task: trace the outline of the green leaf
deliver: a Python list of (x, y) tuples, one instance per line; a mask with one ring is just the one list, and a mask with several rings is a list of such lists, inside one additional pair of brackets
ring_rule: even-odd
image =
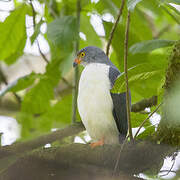
[[(135, 113), (131, 112), (131, 119), (132, 127), (134, 128), (139, 127), (142, 123), (147, 117), (147, 114), (145, 114)], [(147, 121), (144, 125), (144, 127), (150, 126), (151, 125), (150, 121)]]
[(98, 13), (101, 14), (105, 13), (105, 12), (107, 13), (108, 12), (112, 14), (113, 16), (117, 16), (118, 12), (118, 8), (114, 3), (113, 1), (109, 0), (102, 0), (104, 1), (99, 1), (99, 2), (95, 4), (95, 8)]
[(129, 11), (133, 11), (136, 5), (141, 1), (143, 0), (128, 0), (127, 5)]
[[(52, 124), (51, 119), (50, 117), (49, 120), (50, 121), (46, 121), (46, 126), (44, 124), (45, 122), (40, 121), (40, 119), (38, 122), (38, 119), (51, 109), (52, 104), (51, 103), (52, 100), (54, 100), (54, 89), (58, 82), (59, 82), (61, 74), (59, 66), (61, 62), (61, 61), (57, 59), (53, 59), (46, 67), (46, 73), (41, 75), (36, 81), (35, 85), (26, 93), (22, 102), (21, 107), (21, 111), (18, 116), (17, 118), (20, 123), (21, 123), (22, 127), (22, 137), (25, 138), (32, 136), (32, 131), (33, 133), (33, 137), (35, 134), (39, 136), (40, 130), (45, 131), (49, 130), (50, 129)], [(40, 124), (44, 125), (43, 129)]]
[(49, 129), (49, 127), (53, 127), (57, 128), (59, 127), (61, 128), (67, 125), (68, 124), (70, 124), (71, 120), (72, 102), (72, 96), (71, 94), (63, 97), (56, 103), (48, 109), (48, 111), (41, 116), (36, 119), (38, 122), (39, 129), (44, 130)]
[(77, 27), (76, 18), (72, 16), (64, 16), (56, 19), (47, 26), (47, 35), (48, 39), (52, 41), (58, 47), (63, 49), (63, 51), (67, 51), (72, 50), (74, 41), (78, 38)]
[(180, 6), (180, 0), (161, 0), (162, 2), (171, 3), (179, 4)]
[(0, 23), (0, 60), (4, 60), (7, 64), (10, 64), (16, 61), (17, 58), (23, 54), (23, 50), (25, 45), (26, 39), (25, 17), (25, 16), (28, 11), (28, 6), (25, 4), (23, 4), (10, 14), (3, 23)]
[(156, 49), (165, 47), (170, 46), (172, 46), (175, 42), (176, 41), (168, 40), (164, 40), (158, 39), (156, 40), (151, 40), (145, 41), (138, 43), (135, 44), (131, 46), (129, 50), (132, 54), (141, 53), (145, 53), (150, 52)]
[(13, 82), (8, 85), (2, 92), (1, 90), (0, 96), (2, 96), (8, 92), (15, 92), (26, 89), (28, 87), (34, 83), (35, 79), (41, 76), (40, 74), (35, 74), (33, 71), (32, 73), (23, 77), (19, 78)]
[(40, 114), (46, 112), (50, 106), (50, 99), (51, 101), (54, 97), (54, 88), (57, 84), (59, 82), (60, 76), (60, 69), (59, 67), (60, 61), (55, 61), (53, 60), (47, 65), (45, 74), (41, 76), (38, 83), (31, 89), (29, 91), (25, 96), (23, 101), (22, 104), (22, 111), (31, 114)]
[(31, 41), (31, 43), (32, 45), (40, 33), (40, 29), (41, 25), (45, 22), (41, 19), (37, 25), (36, 24), (34, 32), (30, 39)]
[[(133, 67), (129, 69), (128, 70), (128, 80), (130, 88), (131, 89), (135, 89), (136, 85), (140, 84), (145, 81), (157, 75), (162, 73), (163, 72), (150, 64), (146, 63), (139, 65)], [(115, 82), (113, 89), (112, 88), (111, 92), (116, 93), (126, 92), (125, 91), (125, 80), (124, 73), (121, 73), (121, 74)]]
[(146, 128), (144, 132), (143, 132), (136, 137), (139, 139), (145, 139), (150, 136), (153, 135), (154, 131), (155, 133), (155, 126), (152, 125), (152, 126)]

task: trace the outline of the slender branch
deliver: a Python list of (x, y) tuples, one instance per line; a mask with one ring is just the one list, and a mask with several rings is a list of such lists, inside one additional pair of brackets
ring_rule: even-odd
[[(33, 19), (33, 26), (35, 31), (36, 23), (36, 19), (35, 21), (36, 16), (36, 12), (33, 5), (32, 0), (30, 0), (30, 4), (32, 9)], [(50, 62), (48, 60), (41, 50), (38, 40), (36, 39), (37, 44), (38, 48), (39, 51), (44, 61), (48, 64)]]
[[(4, 74), (0, 66), (0, 76), (2, 80), (7, 87), (8, 83), (8, 82), (5, 75)], [(16, 98), (18, 103), (21, 104), (21, 97), (17, 94), (14, 92), (12, 92), (15, 97)]]
[[(158, 31), (155, 25), (154, 20), (147, 12), (144, 11), (143, 10), (141, 15), (145, 17), (143, 18), (145, 18), (147, 23), (148, 23), (149, 28), (150, 28), (153, 35), (153, 38), (158, 32)], [(140, 11), (141, 13), (141, 10)]]
[(110, 47), (113, 37), (114, 33), (119, 21), (122, 14), (125, 2), (125, 0), (122, 0), (118, 15), (115, 23), (114, 23), (112, 28), (110, 34), (107, 45), (106, 50), (106, 54), (108, 57), (109, 53)]
[[(77, 106), (77, 102), (78, 88), (79, 72), (78, 65), (75, 69), (74, 80), (73, 86), (76, 87), (73, 90), (73, 94), (72, 109), (72, 123), (75, 123), (76, 121)], [(75, 49), (77, 54), (79, 47), (79, 35), (80, 21), (81, 5), (81, 0), (77, 0), (77, 25), (78, 31), (77, 29), (78, 37), (78, 38), (75, 44)]]
[(172, 173), (173, 166), (174, 168), (175, 160), (177, 159), (174, 159), (170, 169), (167, 171), (168, 172), (162, 175), (160, 175), (160, 177), (167, 176), (171, 171)]
[(61, 78), (64, 83), (69, 87), (73, 89), (74, 87), (66, 80), (67, 79), (63, 77)]
[(169, 25), (167, 25), (163, 28), (157, 33), (155, 34), (153, 38), (156, 39), (157, 39), (162, 36), (165, 32), (169, 31), (169, 30), (171, 27), (171, 25), (167, 24)]
[(134, 137), (135, 138), (136, 138), (140, 130), (149, 118), (153, 116), (152, 115), (156, 112), (157, 112), (157, 111), (159, 108), (163, 103), (161, 102), (152, 113), (149, 114), (147, 118), (143, 121), (136, 133)]
[(176, 171), (170, 170), (172, 171), (168, 170), (161, 170), (160, 173), (165, 172), (169, 172), (176, 173)]
[(130, 140), (133, 140), (132, 130), (131, 126), (130, 111), (130, 101), (129, 94), (128, 79), (128, 69), (127, 64), (128, 48), (128, 44), (129, 32), (130, 16), (130, 12), (128, 12), (128, 14), (126, 26), (125, 36), (124, 45), (124, 70), (125, 74), (126, 90), (126, 102), (127, 114), (128, 124), (128, 128)]
[(118, 155), (115, 165), (113, 172), (113, 177), (116, 173), (118, 168), (119, 161), (120, 163), (121, 154), (125, 145), (128, 141), (127, 140), (129, 136), (126, 136), (126, 137), (122, 145), (118, 154)]
[(46, 1), (48, 0), (43, 1), (45, 2), (45, 4), (49, 9), (49, 11), (53, 18), (58, 18), (58, 14), (57, 13), (49, 3), (49, 2)]
[(50, 62), (48, 60), (41, 50), (40, 45), (38, 39), (36, 39), (38, 48), (41, 55), (45, 62), (48, 64)]

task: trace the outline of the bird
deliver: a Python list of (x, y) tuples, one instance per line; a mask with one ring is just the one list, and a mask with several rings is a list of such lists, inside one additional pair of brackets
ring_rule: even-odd
[(82, 121), (85, 127), (93, 142), (90, 144), (92, 148), (106, 144), (118, 144), (124, 141), (126, 137), (128, 129), (127, 113), (126, 104), (126, 93), (112, 93), (111, 90), (114, 85), (116, 80), (119, 76), (121, 74), (117, 67), (113, 64), (103, 51), (99, 48), (94, 46), (89, 46), (82, 49), (78, 52), (76, 57), (73, 63), (73, 67), (76, 67), (78, 65), (83, 65), (84, 67), (79, 80), (78, 92), (77, 101), (78, 110)]

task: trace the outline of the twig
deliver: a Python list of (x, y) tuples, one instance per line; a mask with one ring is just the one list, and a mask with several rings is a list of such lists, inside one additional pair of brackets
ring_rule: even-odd
[(118, 15), (115, 23), (114, 23), (112, 28), (110, 34), (107, 45), (106, 50), (106, 54), (108, 57), (109, 53), (110, 47), (113, 37), (114, 33), (119, 21), (122, 14), (123, 8), (124, 8), (125, 0), (122, 0)]
[[(77, 102), (78, 88), (79, 72), (78, 65), (75, 69), (74, 80), (73, 86), (76, 87), (73, 90), (72, 108), (72, 123), (75, 123), (76, 121), (77, 104)], [(78, 39), (76, 40), (75, 49), (77, 54), (79, 47), (79, 34), (80, 24), (80, 20), (81, 4), (81, 0), (77, 0), (77, 16), (76, 14), (77, 18), (77, 25), (78, 31), (77, 29), (78, 35)]]
[(158, 32), (158, 31), (155, 25), (154, 20), (149, 14), (145, 12), (140, 10), (141, 13), (142, 11), (142, 14), (140, 15), (144, 16), (144, 19), (145, 17), (147, 24), (148, 22), (148, 25), (151, 30), (153, 36), (155, 36)]
[(51, 14), (53, 18), (58, 18), (58, 15), (52, 7), (53, 6), (49, 6), (51, 5), (46, 1), (48, 0), (46, 0), (44, 1), (46, 5), (49, 9), (50, 13)]
[(116, 160), (115, 166), (113, 171), (113, 175), (111, 176), (114, 176), (116, 174), (118, 166), (121, 156), (122, 151), (125, 145), (128, 141), (127, 140), (129, 136), (126, 136), (126, 137), (122, 145), (118, 154), (118, 156)]
[[(5, 75), (4, 74), (0, 66), (0, 76), (2, 80), (7, 87), (8, 83), (8, 82)], [(14, 92), (12, 92), (15, 97), (16, 98), (18, 103), (21, 104), (21, 97), (17, 94)]]
[(62, 76), (62, 81), (69, 87), (73, 89), (74, 87), (63, 77)]
[(176, 159), (174, 159), (170, 169), (169, 168), (168, 172), (162, 175), (160, 175), (160, 177), (167, 176), (171, 171), (172, 173), (172, 170), (174, 166)]
[[(36, 23), (36, 19), (35, 21), (36, 14), (32, 1), (33, 0), (30, 0), (30, 4), (32, 9), (33, 19), (33, 25), (35, 31)], [(37, 44), (38, 48), (39, 51), (44, 61), (48, 64), (50, 62), (48, 60), (43, 53), (40, 48), (40, 46), (38, 40), (36, 39)]]
[(48, 60), (41, 50), (40, 47), (38, 39), (36, 39), (38, 48), (41, 55), (45, 62), (48, 64), (50, 62)]
[(130, 111), (130, 101), (129, 94), (128, 79), (128, 69), (127, 64), (128, 48), (128, 42), (129, 32), (130, 16), (130, 12), (128, 12), (128, 14), (126, 26), (125, 36), (124, 45), (124, 70), (125, 74), (126, 90), (126, 102), (127, 114), (128, 124), (128, 128), (130, 140), (133, 140), (132, 130), (131, 126)]
[(155, 34), (153, 38), (156, 39), (157, 39), (162, 36), (165, 32), (169, 31), (169, 30), (171, 27), (171, 25), (167, 24), (169, 25), (167, 25), (163, 28), (157, 33)]
[(169, 172), (169, 171), (173, 173), (176, 173), (176, 171), (170, 170), (172, 171), (168, 170), (161, 170), (160, 173), (165, 172)]
[(157, 112), (157, 111), (159, 108), (163, 103), (161, 102), (152, 113), (149, 114), (147, 118), (143, 121), (136, 133), (134, 137), (135, 138), (136, 138), (140, 130), (149, 118), (156, 112)]

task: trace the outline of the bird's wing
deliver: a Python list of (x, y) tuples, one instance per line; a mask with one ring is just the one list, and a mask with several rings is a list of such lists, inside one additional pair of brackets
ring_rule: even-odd
[[(125, 138), (127, 133), (128, 127), (127, 117), (126, 100), (126, 93), (111, 93), (111, 95), (113, 103), (113, 115), (116, 122), (116, 124), (120, 134), (120, 139)], [(110, 67), (109, 72), (109, 78), (111, 82), (111, 83), (112, 88), (115, 82), (115, 81), (120, 74), (119, 70), (113, 67)]]

